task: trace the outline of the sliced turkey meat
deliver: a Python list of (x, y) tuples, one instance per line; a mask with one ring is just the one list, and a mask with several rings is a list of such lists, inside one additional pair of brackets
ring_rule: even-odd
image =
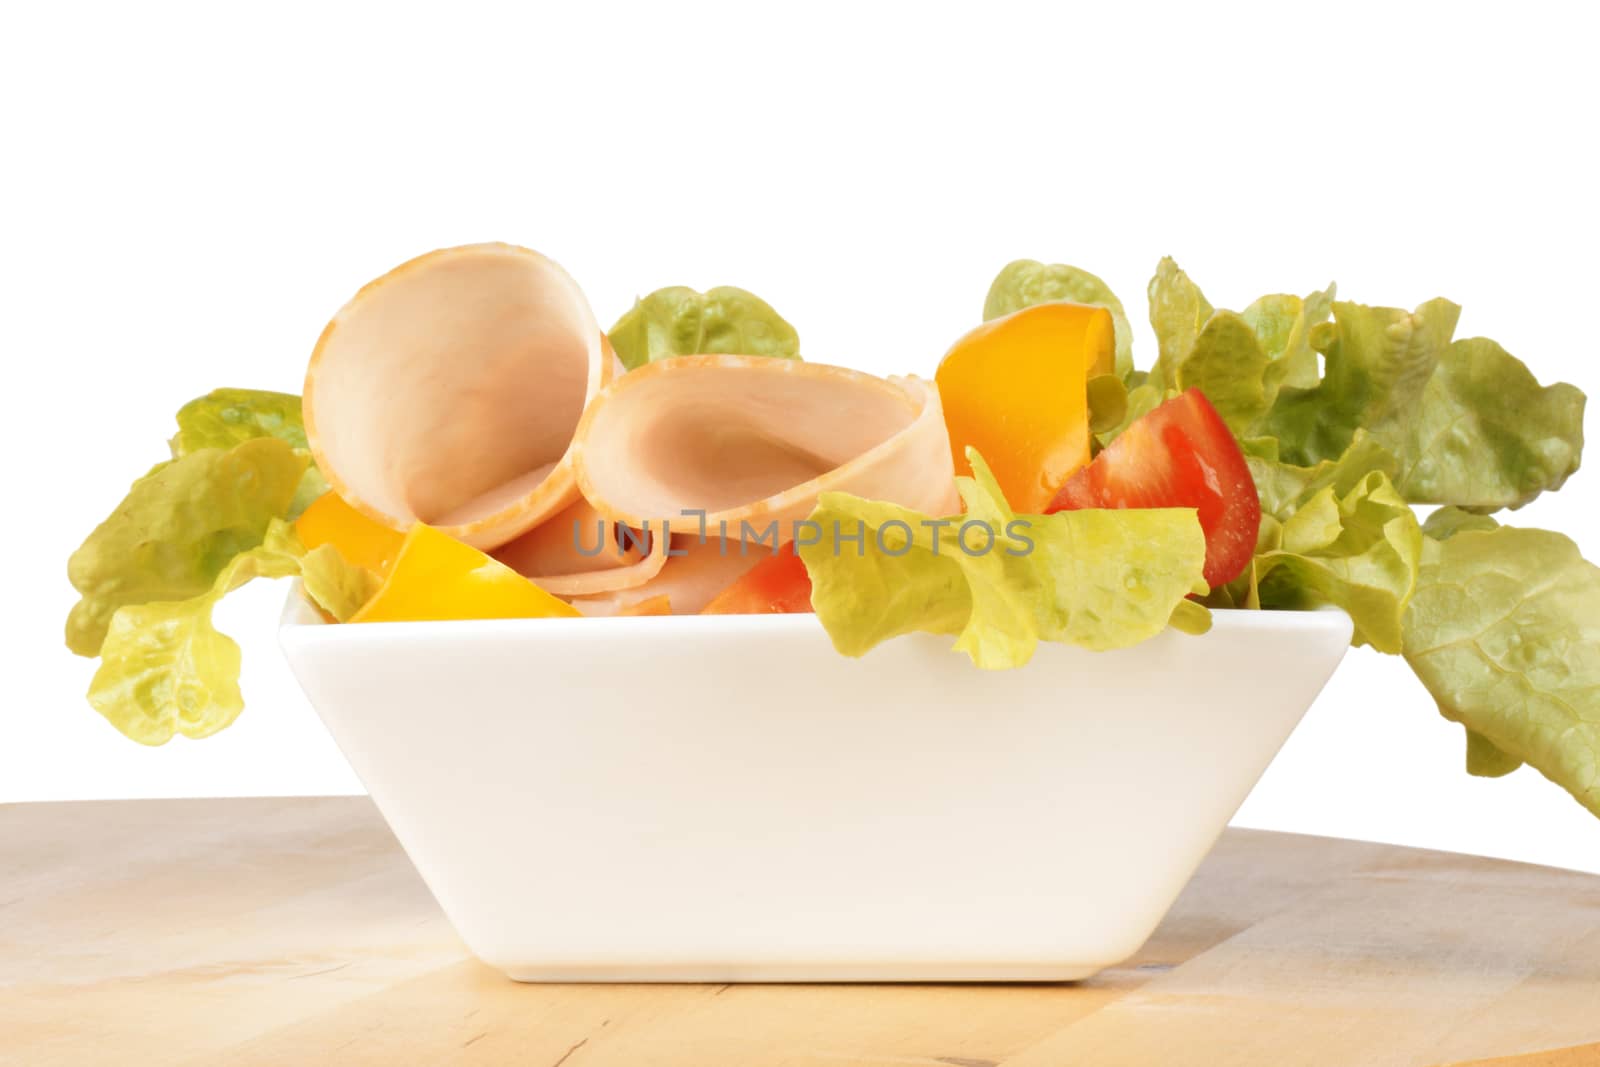
[(638, 613), (638, 608), (663, 597), (673, 614), (695, 614), (770, 553), (770, 547), (733, 541), (722, 542), (712, 536), (702, 543), (695, 534), (674, 534), (672, 538), (672, 553), (658, 572), (640, 584), (592, 595), (570, 597), (571, 604), (587, 617)]
[(888, 379), (821, 364), (747, 356), (699, 355), (658, 361), (620, 377), (593, 399), (580, 422), (572, 450), (573, 469), (582, 495), (605, 519), (655, 530), (666, 520), (676, 530), (697, 527), (700, 511), (713, 538), (726, 526), (728, 538), (757, 537), (774, 528), (780, 541), (792, 540), (798, 523), (811, 513), (821, 492), (842, 491), (938, 515), (954, 514), (959, 508), (948, 437), (934, 384), (914, 377)]
[(654, 578), (668, 561), (666, 540), (653, 531), (633, 530), (608, 521), (581, 498), (560, 513), (493, 553), (495, 558), (528, 577), (550, 592), (563, 597), (595, 596), (638, 587)]
[(559, 265), (531, 250), (497, 243), (442, 249), (409, 261), (361, 289), (327, 325), (310, 359), (303, 395), (304, 419), (311, 451), (334, 490), (365, 514), (401, 530), (420, 520), (482, 550), (502, 546), (578, 500), (568, 450), (585, 407), (611, 376), (615, 361), (581, 290)]

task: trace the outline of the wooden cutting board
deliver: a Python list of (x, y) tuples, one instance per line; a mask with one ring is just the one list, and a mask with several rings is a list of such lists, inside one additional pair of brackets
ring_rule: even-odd
[(546, 1067), (917, 1065), (921, 1067), (1378, 1067), (1482, 1062), (1521, 1067), (1600, 1065), (1600, 878), (1572, 872), (1350, 841), (1229, 830), (1148, 946), (1129, 963), (1082, 984), (986, 986), (542, 986), (514, 984), (470, 958), (366, 798), (41, 803), (0, 807), (0, 1064), (530, 1064)]

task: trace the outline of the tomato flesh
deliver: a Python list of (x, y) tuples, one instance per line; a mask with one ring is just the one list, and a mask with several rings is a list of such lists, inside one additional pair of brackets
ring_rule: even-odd
[(702, 610), (702, 614), (811, 613), (811, 583), (805, 565), (790, 544), (785, 544), (776, 554), (762, 560), (731, 585), (720, 593)]
[(1132, 508), (1195, 507), (1207, 542), (1204, 578), (1213, 589), (1240, 576), (1254, 555), (1261, 515), (1258, 493), (1238, 443), (1216, 410), (1198, 389), (1190, 389), (1133, 422), (1104, 450), (1062, 486), (1046, 512), (1092, 508)]

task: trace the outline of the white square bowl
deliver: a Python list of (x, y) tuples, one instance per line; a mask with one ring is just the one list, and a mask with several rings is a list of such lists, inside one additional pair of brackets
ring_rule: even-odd
[(836, 654), (814, 616), (718, 616), (325, 625), (293, 593), (279, 636), (297, 678), (461, 937), (476, 955), (519, 981), (796, 981), (1071, 980), (1125, 960), (1144, 942), (1345, 654), (1352, 626), (1343, 612), (1219, 612), (1203, 638), (1169, 632), (1133, 649), (1103, 654), (1045, 644), (1023, 670), (980, 672), (941, 637), (904, 636), (855, 661)]

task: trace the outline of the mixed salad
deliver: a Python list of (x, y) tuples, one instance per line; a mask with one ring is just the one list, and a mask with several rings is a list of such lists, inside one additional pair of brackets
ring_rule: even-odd
[(363, 288), (326, 327), (309, 362), (303, 396), (224, 388), (182, 406), (168, 457), (150, 470), (72, 556), (68, 648), (99, 660), (88, 701), (122, 732), (148, 745), (218, 732), (240, 714), (239, 647), (211, 625), (216, 601), (251, 577), (293, 577), (328, 622), (813, 611), (840, 652), (853, 657), (908, 631), (943, 633), (981, 669), (1020, 668), (1043, 640), (1101, 650), (1132, 646), (1169, 628), (1204, 633), (1214, 610), (1344, 609), (1354, 621), (1354, 643), (1405, 657), (1448, 718), (1465, 726), (1467, 770), (1492, 777), (1529, 763), (1600, 815), (1600, 572), (1561, 534), (1501, 524), (1493, 515), (1560, 487), (1579, 466), (1585, 396), (1569, 384), (1544, 385), (1493, 340), (1454, 337), (1458, 307), (1438, 298), (1412, 311), (1335, 301), (1334, 290), (1262, 297), (1237, 312), (1215, 308), (1170, 258), (1160, 264), (1147, 292), (1158, 353), (1138, 370), (1125, 307), (1098, 277), (1070, 266), (1014, 261), (993, 281), (980, 325), (953, 343), (932, 376), (883, 378), (801, 359), (797, 331), (763, 300), (738, 288), (656, 290), (602, 332), (577, 284), (551, 260), (512, 245), (474, 245), (423, 255)]

